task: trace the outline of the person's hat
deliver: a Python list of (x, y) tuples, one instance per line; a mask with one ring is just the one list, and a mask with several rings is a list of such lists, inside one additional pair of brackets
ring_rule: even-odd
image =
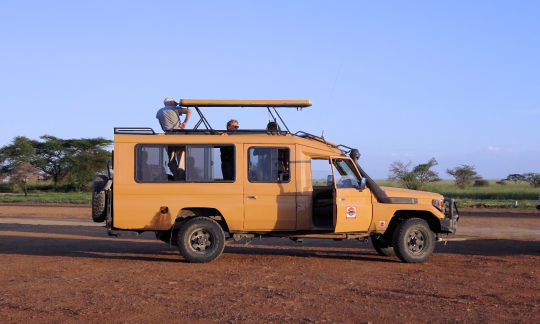
[(173, 104), (171, 105), (176, 105), (176, 103), (173, 98), (169, 97), (168, 97), (164, 99), (164, 105), (166, 105), (167, 106)]

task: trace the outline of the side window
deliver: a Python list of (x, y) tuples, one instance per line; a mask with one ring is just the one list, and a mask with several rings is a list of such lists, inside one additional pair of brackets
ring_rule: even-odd
[(354, 170), (351, 160), (339, 159), (334, 159), (333, 162), (335, 179), (337, 188), (360, 188), (360, 179)]
[(326, 187), (333, 186), (333, 179), (331, 165), (328, 159), (319, 158), (311, 159), (311, 171), (312, 187)]
[(182, 182), (186, 181), (191, 182), (209, 182), (232, 181), (235, 179), (235, 151), (233, 145), (136, 145), (135, 177), (138, 182)]
[(260, 147), (253, 147), (248, 149), (248, 178), (250, 182), (286, 182), (290, 181), (290, 153), (288, 148)]
[(135, 176), (137, 181), (166, 181), (168, 176), (166, 172), (165, 166), (168, 160), (166, 151), (164, 151), (164, 147), (160, 146), (141, 146), (136, 147), (136, 159), (135, 163), (136, 167), (136, 172)]

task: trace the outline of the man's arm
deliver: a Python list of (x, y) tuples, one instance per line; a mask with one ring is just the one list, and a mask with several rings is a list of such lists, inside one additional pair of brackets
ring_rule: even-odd
[(181, 108), (181, 112), (186, 115), (186, 117), (184, 121), (180, 126), (181, 129), (185, 129), (186, 126), (191, 114), (191, 110), (188, 108)]

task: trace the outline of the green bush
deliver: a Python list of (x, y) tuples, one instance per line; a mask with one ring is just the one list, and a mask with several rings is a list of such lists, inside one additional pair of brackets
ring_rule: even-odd
[(472, 185), (475, 187), (484, 187), (489, 186), (489, 181), (482, 179), (478, 179), (480, 180), (475, 180), (474, 184)]
[(38, 182), (33, 184), (29, 185), (29, 190), (35, 192), (69, 192), (76, 191), (76, 187), (75, 185), (70, 183), (66, 183), (58, 184), (55, 189), (53, 182)]
[(0, 183), (0, 192), (5, 193), (13, 192), (14, 188), (13, 183), (9, 182), (2, 182), (4, 183)]

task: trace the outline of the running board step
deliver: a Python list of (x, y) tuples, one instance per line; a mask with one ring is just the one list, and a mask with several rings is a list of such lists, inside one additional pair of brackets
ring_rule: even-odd
[(124, 237), (126, 236), (130, 237), (139, 236), (140, 234), (139, 232), (126, 230), (108, 230), (108, 232), (107, 232), (109, 236), (118, 237)]

